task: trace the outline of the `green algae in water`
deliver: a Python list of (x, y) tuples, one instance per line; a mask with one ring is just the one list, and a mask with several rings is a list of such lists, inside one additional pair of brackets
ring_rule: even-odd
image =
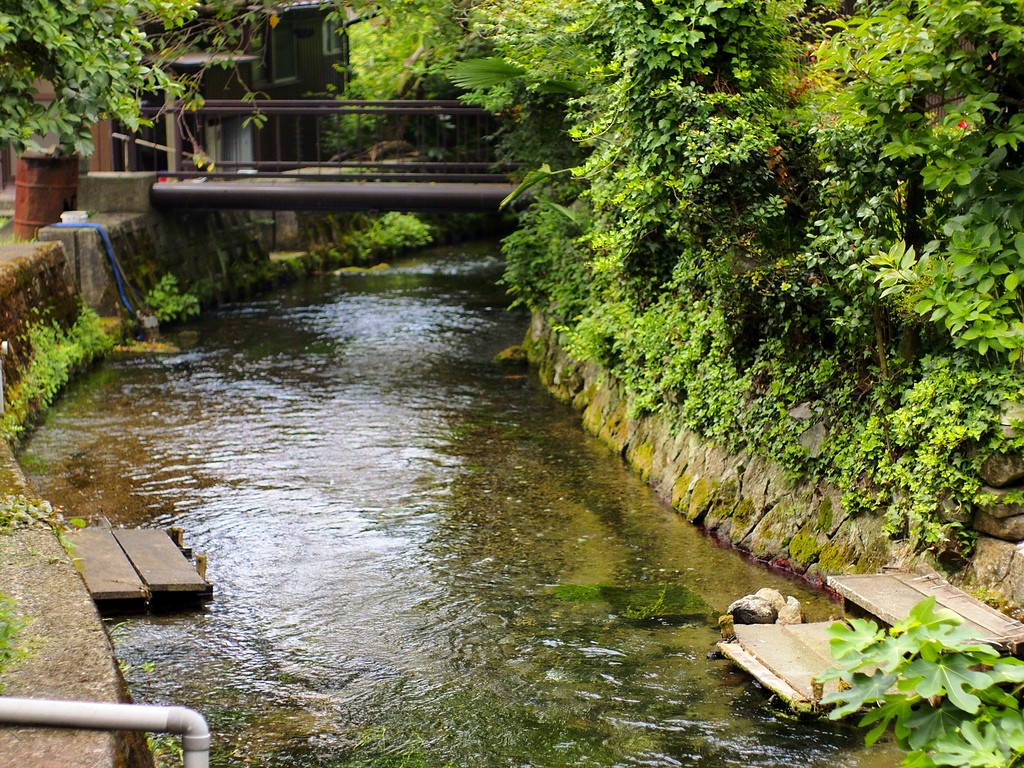
[(648, 584), (629, 586), (598, 584), (566, 584), (555, 586), (552, 591), (556, 598), (570, 602), (607, 603), (614, 613), (626, 619), (638, 621), (653, 620), (690, 620), (710, 616), (713, 612), (708, 604), (695, 593), (678, 584)]

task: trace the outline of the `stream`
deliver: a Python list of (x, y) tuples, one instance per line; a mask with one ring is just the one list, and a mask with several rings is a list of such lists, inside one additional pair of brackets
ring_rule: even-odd
[(215, 735), (211, 765), (264, 767), (547, 768), (566, 766), (782, 766), (831, 768), (889, 766), (898, 762), (890, 747), (863, 748), (863, 734), (849, 724), (793, 718), (731, 663), (710, 656), (718, 636), (716, 619), (733, 599), (767, 585), (802, 599), (809, 620), (823, 620), (840, 609), (803, 583), (769, 571), (716, 544), (672, 511), (606, 447), (582, 431), (577, 413), (553, 399), (527, 370), (494, 363), (495, 353), (522, 340), (528, 321), (496, 284), (502, 269), (496, 243), (434, 249), (378, 270), (329, 275), (217, 310), (165, 334), (174, 351), (113, 358), (74, 385), (20, 449), (19, 460), (33, 484), (70, 517), (104, 516), (117, 526), (184, 527), (186, 542), (207, 555), (216, 597), (202, 610), (115, 618), (108, 624), (136, 702), (189, 706), (205, 714)]

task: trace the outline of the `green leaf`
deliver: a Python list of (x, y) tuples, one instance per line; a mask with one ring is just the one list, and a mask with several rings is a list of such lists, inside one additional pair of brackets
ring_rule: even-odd
[(448, 70), (448, 77), (456, 85), (467, 90), (485, 89), (504, 84), (521, 77), (527, 73), (525, 69), (502, 58), (496, 57), (489, 57), (455, 62)]
[(874, 622), (861, 619), (852, 619), (846, 624), (839, 622), (834, 623), (826, 632), (830, 637), (830, 647), (832, 656), (838, 663), (850, 659), (860, 660), (861, 655), (866, 648), (876, 644), (885, 637), (885, 633)]
[(868, 704), (873, 704), (885, 700), (886, 693), (893, 687), (897, 680), (897, 675), (884, 673), (880, 670), (876, 670), (873, 674), (869, 675), (856, 671), (851, 677), (851, 688), (843, 691), (837, 691), (823, 697), (822, 703), (826, 705), (839, 704), (829, 714), (830, 719), (838, 719), (861, 709)]
[(548, 164), (544, 163), (540, 168), (532, 169), (526, 173), (523, 179), (517, 187), (507, 196), (501, 202), (499, 207), (503, 208), (511, 203), (527, 191), (535, 186), (543, 183), (556, 174), (568, 172), (571, 169), (564, 169), (557, 171), (552, 171)]
[(951, 733), (956, 733), (966, 717), (965, 713), (947, 701), (943, 701), (941, 706), (937, 708), (924, 704), (917, 709), (900, 723), (901, 730), (897, 735), (908, 748), (913, 750), (922, 749)]
[(983, 690), (995, 683), (993, 675), (971, 669), (974, 660), (962, 654), (946, 654), (933, 661), (918, 659), (907, 667), (904, 674), (907, 679), (918, 678), (913, 690), (924, 698), (945, 695), (952, 704), (963, 711), (973, 714), (978, 711), (982, 700), (971, 691)]

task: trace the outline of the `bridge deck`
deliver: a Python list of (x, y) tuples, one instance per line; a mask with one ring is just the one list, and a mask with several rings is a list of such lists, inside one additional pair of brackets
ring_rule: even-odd
[(325, 182), (279, 179), (271, 181), (156, 182), (150, 190), (150, 202), (157, 208), (338, 211), (352, 210), (422, 212), (497, 211), (502, 200), (516, 188), (510, 183), (436, 183), (392, 181), (384, 182)]

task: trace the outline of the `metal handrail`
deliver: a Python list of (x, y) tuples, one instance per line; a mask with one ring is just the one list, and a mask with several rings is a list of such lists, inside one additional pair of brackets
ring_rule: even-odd
[(401, 100), (379, 101), (315, 99), (303, 100), (299, 99), (291, 100), (275, 99), (269, 100), (220, 100), (208, 99), (195, 108), (180, 102), (172, 105), (142, 107), (141, 113), (144, 117), (153, 118), (163, 114), (205, 114), (210, 116), (229, 115), (330, 115), (449, 115), (486, 117), (494, 114), (488, 110), (453, 100)]
[(111, 140), (121, 142), (113, 157), (123, 158), (124, 170), (166, 169), (168, 176), (188, 177), (196, 175), (192, 160), (204, 150), (199, 145), (210, 141), (210, 154), (218, 169), (277, 173), (300, 169), (307, 174), (317, 167), (328, 177), (353, 169), (382, 176), (400, 169), (413, 173), (444, 173), (452, 180), (475, 181), (481, 174), (501, 175), (509, 170), (495, 159), (492, 142), (498, 126), (491, 111), (456, 100), (382, 100), (288, 99), (242, 100), (210, 99), (194, 107), (183, 103), (144, 106), (142, 113), (154, 123), (147, 135), (118, 131)]
[(183, 768), (208, 768), (211, 735), (204, 716), (188, 708), (142, 705), (0, 697), (0, 723), (9, 725), (107, 731), (135, 731), (182, 734)]

